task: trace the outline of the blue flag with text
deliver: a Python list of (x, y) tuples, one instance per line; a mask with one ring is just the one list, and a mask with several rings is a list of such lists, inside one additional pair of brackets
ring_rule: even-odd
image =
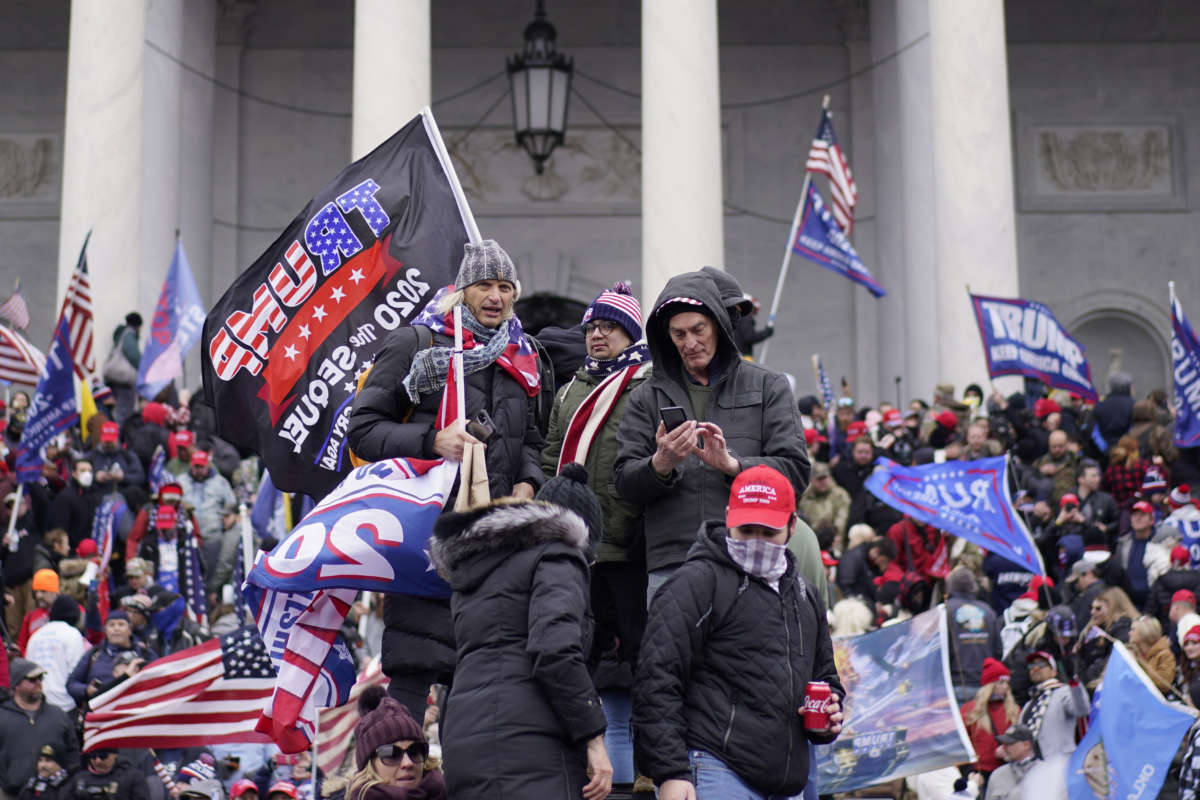
[(1175, 445), (1182, 447), (1194, 447), (1200, 444), (1200, 343), (1189, 323), (1177, 298), (1172, 298), (1172, 340), (1173, 372), (1177, 413), (1174, 431)]
[(139, 394), (148, 399), (152, 399), (175, 378), (183, 375), (183, 359), (200, 338), (206, 314), (204, 306), (181, 242), (178, 242), (151, 322), (149, 338), (139, 365), (137, 384)]
[(1083, 346), (1069, 336), (1046, 306), (1038, 302), (1015, 298), (999, 298), (971, 294), (971, 298), (988, 365), (989, 376), (1022, 375), (1035, 378), (1052, 387), (1064, 389), (1094, 401), (1098, 400), (1090, 375), (1090, 370)]
[(1115, 641), (1104, 674), (1101, 690), (1097, 691), (1088, 731), (1077, 747), (1069, 762), (1067, 778), (1069, 800), (1106, 800), (1110, 798), (1157, 798), (1182, 738), (1194, 721), (1196, 712), (1176, 703), (1167, 702), (1145, 674), (1122, 643)]
[(28, 413), (28, 420), (17, 448), (16, 469), (18, 480), (23, 484), (40, 478), (43, 459), (42, 450), (53, 437), (77, 422), (79, 418), (73, 378), (74, 365), (70, 343), (69, 317), (63, 314), (59, 319), (52, 344), (46, 353), (46, 357)]
[(872, 276), (823, 202), (815, 186), (810, 182), (801, 215), (801, 219), (792, 246), (794, 252), (824, 267), (864, 286), (876, 297), (882, 297), (887, 293)]
[(866, 488), (888, 505), (919, 521), (970, 541), (1036, 574), (1046, 575), (1037, 546), (1012, 503), (1008, 483), (1007, 455), (971, 461), (905, 467), (885, 458), (878, 458), (876, 468), (865, 484)]

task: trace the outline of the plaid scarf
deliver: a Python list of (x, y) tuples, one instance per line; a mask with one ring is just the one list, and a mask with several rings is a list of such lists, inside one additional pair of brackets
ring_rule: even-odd
[[(540, 388), (536, 356), (517, 316), (510, 317), (494, 329), (482, 325), (464, 303), (462, 307), (463, 335), (463, 368), (464, 376), (480, 371), (495, 363), (511, 375), (523, 388), (529, 397), (536, 396)], [(438, 394), (443, 391), (453, 355), (453, 346), (424, 348), (414, 356), (410, 370), (403, 383), (410, 400), (414, 405), (420, 402), (420, 397)], [(411, 324), (428, 327), (435, 333), (453, 337), (455, 332), (452, 310), (442, 314), (437, 313), (437, 304), (451, 287), (443, 287)]]
[(1026, 725), (1033, 733), (1036, 740), (1039, 735), (1053, 690), (1064, 686), (1058, 679), (1053, 679), (1033, 688), (1033, 702), (1026, 712), (1021, 715), (1020, 722)]
[(763, 579), (777, 592), (779, 591), (779, 580), (787, 570), (787, 546), (774, 544), (757, 537), (746, 540), (736, 540), (730, 536), (726, 538), (727, 550), (732, 560), (747, 573)]

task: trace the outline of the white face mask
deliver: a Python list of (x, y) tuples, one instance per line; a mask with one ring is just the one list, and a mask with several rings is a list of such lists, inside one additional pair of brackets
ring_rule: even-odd
[(94, 478), (94, 473), (91, 471), (85, 471), (78, 474), (76, 477), (77, 482), (84, 488), (89, 488), (92, 486)]

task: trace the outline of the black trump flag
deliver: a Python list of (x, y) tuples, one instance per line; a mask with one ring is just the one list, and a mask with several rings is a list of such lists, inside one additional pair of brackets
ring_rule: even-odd
[(454, 281), (466, 241), (479, 236), (431, 114), (427, 108), (374, 151), (347, 167), (314, 197), (268, 249), (240, 275), (209, 312), (203, 329), (202, 368), (205, 396), (216, 412), (217, 434), (234, 444), (258, 452), (278, 488), (321, 498), (341, 480), (350, 467), (345, 437), (358, 376), (368, 367), (389, 332), (411, 321), (440, 287)]

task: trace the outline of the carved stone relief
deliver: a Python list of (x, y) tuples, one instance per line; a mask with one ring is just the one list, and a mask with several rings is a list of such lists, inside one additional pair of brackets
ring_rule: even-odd
[(532, 160), (515, 142), (510, 128), (483, 128), (468, 132), (453, 128), (443, 128), (443, 135), (462, 186), (472, 206), (481, 212), (524, 209), (538, 214), (605, 213), (636, 213), (640, 199), (640, 156), (635, 147), (640, 133), (636, 126), (620, 127), (620, 135), (605, 127), (573, 127), (568, 130), (566, 142), (555, 150), (541, 175), (536, 174)]
[(57, 142), (54, 137), (32, 134), (0, 134), (0, 202), (44, 202), (55, 198), (58, 177), (57, 152)]

